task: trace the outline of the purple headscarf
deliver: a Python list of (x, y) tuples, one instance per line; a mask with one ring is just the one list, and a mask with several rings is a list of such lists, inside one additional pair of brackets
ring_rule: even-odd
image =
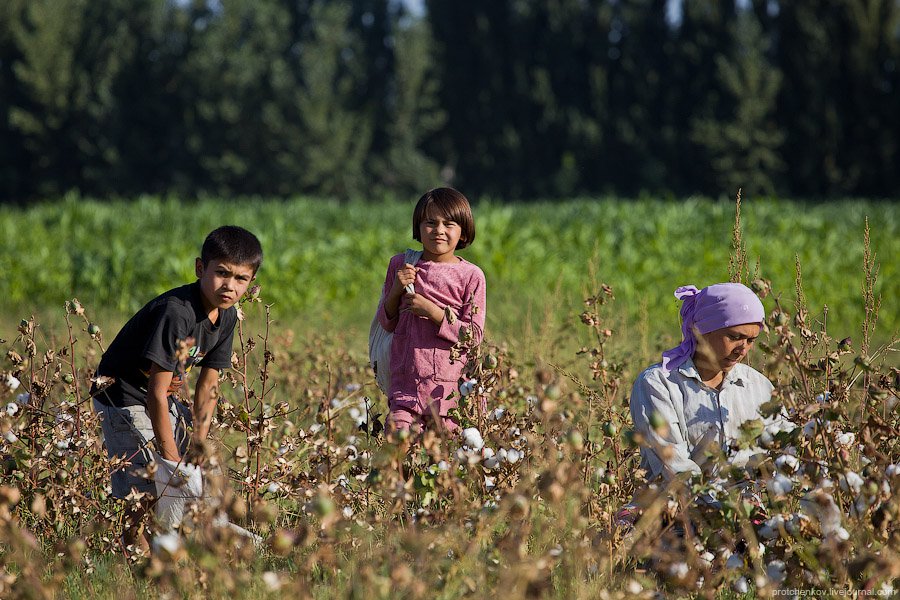
[(680, 312), (682, 323), (683, 340), (679, 346), (663, 352), (662, 369), (667, 374), (678, 367), (694, 354), (696, 343), (694, 332), (695, 328), (701, 334), (727, 327), (752, 323), (764, 323), (765, 312), (761, 302), (754, 292), (742, 284), (736, 283), (721, 283), (708, 286), (699, 291), (694, 285), (678, 287), (674, 293), (675, 297), (683, 302)]

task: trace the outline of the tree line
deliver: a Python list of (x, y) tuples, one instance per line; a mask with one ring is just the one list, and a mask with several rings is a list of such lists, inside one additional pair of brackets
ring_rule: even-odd
[(145, 194), (364, 197), (414, 194), (442, 182), (458, 186), (468, 194), (527, 199), (610, 193), (628, 195), (648, 193), (733, 195), (738, 187), (751, 194), (776, 194), (813, 198), (853, 195), (890, 198), (900, 185), (900, 0), (722, 1), (684, 0), (675, 19), (663, 0), (426, 0), (421, 15), (393, 0), (6, 0), (0, 4), (0, 200), (22, 202), (71, 192), (103, 197)]

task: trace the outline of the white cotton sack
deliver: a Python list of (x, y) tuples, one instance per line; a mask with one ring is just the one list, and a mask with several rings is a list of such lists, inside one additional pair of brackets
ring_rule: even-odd
[(201, 468), (196, 465), (179, 463), (165, 459), (158, 455), (156, 457), (157, 468), (154, 479), (157, 495), (156, 511), (157, 522), (164, 531), (170, 531), (181, 524), (189, 504), (203, 498), (203, 480)]

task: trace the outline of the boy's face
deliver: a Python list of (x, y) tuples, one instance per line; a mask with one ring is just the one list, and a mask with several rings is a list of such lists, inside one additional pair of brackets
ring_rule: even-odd
[(215, 259), (204, 265), (201, 259), (196, 258), (196, 274), (199, 280), (201, 293), (205, 307), (209, 312), (215, 309), (227, 309), (234, 305), (246, 292), (255, 275), (253, 269), (250, 265), (235, 264)]

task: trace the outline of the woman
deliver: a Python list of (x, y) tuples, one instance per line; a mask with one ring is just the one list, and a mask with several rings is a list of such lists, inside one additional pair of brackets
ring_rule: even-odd
[(641, 465), (651, 479), (661, 476), (667, 478), (682, 472), (700, 473), (710, 450), (727, 448), (740, 437), (740, 426), (747, 421), (762, 418), (758, 409), (770, 399), (773, 386), (766, 377), (751, 367), (742, 363), (760, 333), (765, 317), (764, 309), (758, 297), (746, 286), (736, 283), (720, 283), (699, 290), (693, 286), (679, 287), (674, 295), (683, 302), (681, 309), (683, 340), (679, 346), (663, 353), (661, 362), (643, 371), (635, 381), (630, 401), (630, 408), (636, 431), (644, 435), (645, 443), (641, 449)]

